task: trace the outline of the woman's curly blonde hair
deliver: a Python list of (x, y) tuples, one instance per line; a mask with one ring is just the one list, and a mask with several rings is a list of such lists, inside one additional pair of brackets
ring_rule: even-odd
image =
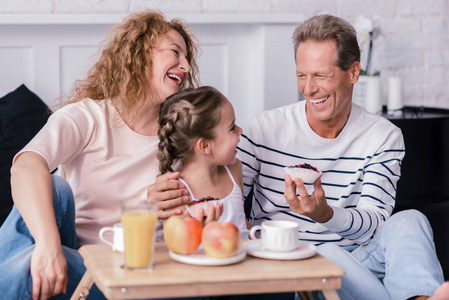
[(129, 116), (131, 112), (136, 110), (136, 104), (155, 94), (154, 87), (150, 85), (153, 63), (150, 53), (155, 47), (159, 38), (165, 35), (172, 29), (176, 30), (184, 39), (187, 49), (186, 57), (191, 69), (186, 81), (180, 89), (199, 86), (199, 73), (196, 61), (199, 49), (195, 38), (184, 21), (177, 19), (168, 21), (162, 13), (151, 9), (131, 14), (121, 23), (112, 28), (107, 38), (101, 43), (97, 61), (89, 70), (85, 79), (77, 80), (67, 100), (62, 102), (63, 105), (80, 101), (86, 98), (97, 100), (111, 99), (117, 97), (121, 99), (120, 108), (122, 117)]

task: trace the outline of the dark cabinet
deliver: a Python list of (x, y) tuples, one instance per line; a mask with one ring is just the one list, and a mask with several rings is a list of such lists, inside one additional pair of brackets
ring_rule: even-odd
[(445, 109), (418, 107), (405, 107), (400, 115), (396, 116), (383, 115), (401, 129), (404, 137), (406, 152), (401, 169), (401, 178), (398, 183), (395, 211), (414, 208), (426, 215), (433, 229), (436, 248), (438, 256), (442, 265), (446, 280), (449, 279), (449, 110)]

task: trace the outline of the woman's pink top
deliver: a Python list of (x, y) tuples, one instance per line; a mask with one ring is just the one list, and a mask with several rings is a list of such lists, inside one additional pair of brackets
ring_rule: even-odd
[(76, 204), (76, 218), (75, 223), (80, 245), (95, 243), (99, 243), (98, 233), (101, 227), (109, 226), (120, 221), (120, 201), (125, 200), (147, 199), (147, 186), (155, 182), (158, 171), (157, 146), (159, 141), (157, 136), (143, 136), (131, 130), (119, 117), (110, 100), (94, 101), (90, 99), (86, 99), (80, 102), (64, 106), (51, 115), (47, 123), (37, 135), (18, 154), (28, 151), (36, 152), (45, 158), (51, 171), (58, 168), (58, 174), (67, 180), (73, 191)]

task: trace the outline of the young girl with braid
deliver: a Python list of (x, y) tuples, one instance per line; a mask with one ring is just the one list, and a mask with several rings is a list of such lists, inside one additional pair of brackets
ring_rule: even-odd
[(158, 134), (160, 142), (158, 154), (161, 174), (172, 172), (175, 165), (181, 169), (179, 180), (184, 183), (190, 193), (193, 200), (209, 197), (222, 199), (223, 211), (218, 222), (233, 222), (239, 229), (243, 236), (247, 235), (247, 228), (243, 204), (243, 182), (241, 162), (236, 158), (236, 148), (239, 142), (242, 129), (235, 124), (235, 117), (234, 110), (230, 102), (215, 88), (205, 86), (194, 89), (189, 89), (176, 93), (169, 97), (162, 103), (159, 115), (159, 123), (160, 127)]

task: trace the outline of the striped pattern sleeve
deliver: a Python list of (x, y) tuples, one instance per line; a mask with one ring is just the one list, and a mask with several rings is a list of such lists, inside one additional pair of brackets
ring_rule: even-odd
[(400, 168), (402, 159), (405, 153), (401, 131), (397, 129), (389, 135), (387, 140), (384, 145), (389, 145), (388, 149), (382, 148), (371, 157), (365, 159), (367, 162), (362, 172), (363, 176), (359, 198), (357, 204), (353, 207), (333, 207), (334, 211), (334, 217), (328, 222), (324, 224), (325, 227), (341, 236), (345, 239), (352, 241), (357, 244), (364, 244), (368, 243), (379, 228), (390, 216), (394, 208), (397, 184), (400, 177)]

